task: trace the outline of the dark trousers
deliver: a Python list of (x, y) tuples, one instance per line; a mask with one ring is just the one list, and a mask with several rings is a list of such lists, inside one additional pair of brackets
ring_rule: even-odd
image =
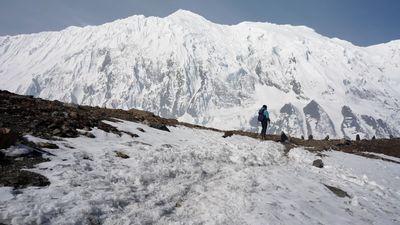
[(266, 136), (266, 132), (268, 124), (268, 120), (264, 120), (260, 123), (262, 123), (262, 127), (261, 136), (264, 137)]

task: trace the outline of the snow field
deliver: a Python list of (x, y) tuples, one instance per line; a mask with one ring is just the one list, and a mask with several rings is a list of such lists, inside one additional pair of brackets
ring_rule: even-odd
[[(36, 188), (32, 187), (22, 190), (22, 194), (12, 195), (10, 188), (0, 188), (0, 220), (13, 224), (213, 224), (398, 224), (400, 220), (399, 210), (400, 204), (400, 193), (397, 188), (400, 184), (400, 168), (398, 164), (333, 151), (324, 153), (325, 168), (319, 169), (311, 165), (313, 160), (320, 157), (301, 148), (292, 149), (288, 155), (284, 155), (284, 146), (278, 143), (261, 141), (236, 135), (223, 139), (222, 133), (181, 127), (169, 127), (171, 133), (151, 128), (145, 125), (126, 121), (119, 122), (106, 122), (121, 130), (139, 134), (137, 139), (125, 134), (120, 136), (97, 129), (91, 131), (97, 138), (78, 137), (55, 142), (61, 149), (47, 150), (55, 155), (50, 162), (39, 164), (37, 169), (32, 170), (49, 178), (51, 185), (45, 188)], [(352, 198), (339, 198), (326, 188), (324, 184), (341, 188), (349, 194)], [(117, 157), (115, 151), (126, 153), (131, 158), (125, 159)], [(140, 132), (136, 128), (143, 128), (146, 132)]]

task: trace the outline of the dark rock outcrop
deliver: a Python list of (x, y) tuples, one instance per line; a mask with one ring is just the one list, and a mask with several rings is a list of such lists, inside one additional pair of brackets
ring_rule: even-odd
[(278, 118), (272, 123), (269, 129), (269, 132), (273, 134), (279, 134), (282, 132), (293, 135), (304, 135), (305, 133), (303, 129), (304, 120), (303, 117), (303, 113), (292, 104), (288, 103), (289, 104), (285, 104), (280, 110), (280, 113)]
[[(351, 108), (347, 106), (343, 106), (342, 109), (343, 121), (341, 125), (341, 129), (346, 139), (350, 139), (352, 135), (352, 132), (362, 133), (365, 133), (363, 128), (361, 127), (361, 123), (357, 116), (352, 112)], [(348, 132), (349, 129), (351, 132)]]
[(152, 123), (151, 122), (150, 127), (164, 131), (170, 132), (170, 131), (167, 126), (163, 124)]
[[(316, 101), (312, 100), (310, 103), (303, 108), (306, 120), (307, 132), (308, 135), (313, 134), (332, 134), (333, 136), (337, 136), (336, 135), (335, 127), (331, 119), (327, 113), (325, 111)], [(317, 140), (319, 138), (323, 139), (323, 136), (319, 136), (319, 137), (316, 136)]]

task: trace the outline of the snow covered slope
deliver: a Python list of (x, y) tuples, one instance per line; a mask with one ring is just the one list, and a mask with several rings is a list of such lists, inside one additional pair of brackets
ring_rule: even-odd
[(0, 88), (21, 94), (26, 94), (68, 102), (128, 109), (133, 108), (144, 109), (165, 117), (172, 117), (184, 121), (225, 129), (239, 129), (256, 130), (258, 125), (254, 117), (257, 110), (263, 103), (269, 106), (273, 123), (270, 132), (278, 133), (282, 130), (296, 136), (313, 134), (317, 138), (323, 138), (328, 134), (332, 137), (354, 137), (357, 132), (363, 137), (376, 137), (400, 136), (400, 93), (398, 89), (400, 82), (400, 41), (369, 47), (359, 47), (345, 41), (327, 38), (304, 26), (277, 25), (268, 23), (245, 22), (231, 26), (216, 24), (188, 11), (180, 10), (165, 18), (134, 16), (99, 26), (71, 27), (59, 32), (48, 32), (26, 35), (0, 37)]
[[(50, 156), (51, 161), (40, 164), (32, 171), (40, 173), (49, 178), (51, 185), (44, 188), (29, 188), (20, 190), (18, 194), (9, 188), (0, 187), (0, 221), (9, 224), (172, 224), (313, 224), (399, 224), (400, 216), (398, 208), (400, 203), (399, 184), (400, 164), (333, 151), (325, 152), (327, 156), (323, 158), (326, 167), (320, 169), (312, 166), (312, 161), (320, 157), (301, 148), (291, 150), (287, 156), (284, 152), (284, 146), (275, 142), (263, 141), (235, 135), (224, 139), (222, 133), (179, 127), (170, 127), (171, 133), (155, 129), (142, 124), (124, 121), (120, 122), (107, 122), (120, 130), (138, 134), (135, 138), (125, 134), (120, 136), (97, 129), (91, 131), (97, 138), (82, 137), (54, 141), (61, 149), (46, 149), (57, 156)], [(340, 188), (347, 193), (348, 197), (338, 197), (324, 185)], [(116, 156), (116, 150), (131, 157), (124, 159)], [(33, 141), (41, 141), (37, 138), (28, 137)], [(146, 132), (139, 132), (137, 128), (142, 128)]]

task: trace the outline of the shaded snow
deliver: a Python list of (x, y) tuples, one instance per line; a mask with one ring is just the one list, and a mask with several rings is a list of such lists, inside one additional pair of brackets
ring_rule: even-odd
[[(47, 176), (51, 182), (50, 187), (24, 189), (12, 199), (9, 188), (0, 188), (0, 222), (15, 224), (88, 224), (98, 222), (104, 224), (387, 224), (398, 224), (400, 220), (398, 209), (400, 202), (400, 193), (398, 189), (400, 182), (400, 165), (333, 151), (323, 158), (326, 167), (321, 169), (311, 166), (313, 160), (317, 158), (314, 154), (299, 148), (291, 150), (287, 156), (284, 155), (284, 148), (281, 144), (268, 141), (264, 142), (246, 137), (234, 136), (224, 139), (222, 133), (179, 127), (169, 127), (171, 133), (151, 128), (145, 125), (131, 122), (106, 122), (122, 130), (140, 134), (137, 139), (124, 134), (120, 137), (97, 129), (92, 131), (96, 138), (79, 137), (55, 142), (61, 149), (48, 150), (56, 155), (50, 161), (38, 165), (38, 169), (32, 170)], [(323, 184), (340, 188), (349, 193), (352, 198), (339, 198), (328, 190)], [(125, 159), (117, 157), (115, 151), (126, 153), (131, 158)], [(140, 132), (136, 128), (143, 128), (146, 132)]]

